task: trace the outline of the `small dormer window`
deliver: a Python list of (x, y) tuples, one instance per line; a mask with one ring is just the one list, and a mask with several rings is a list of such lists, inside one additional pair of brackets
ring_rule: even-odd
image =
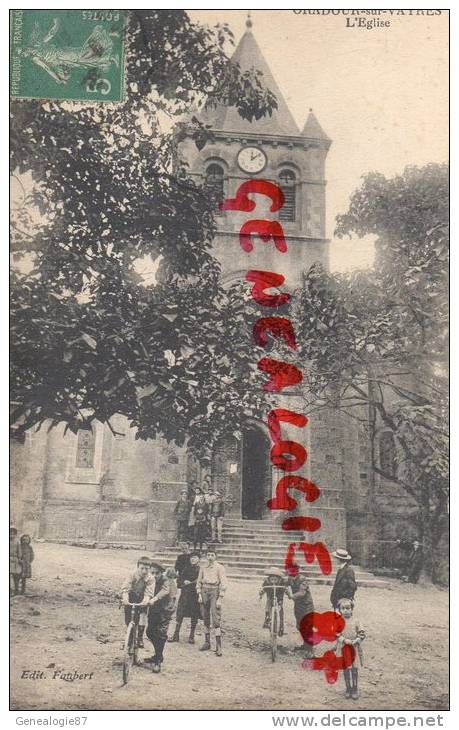
[(215, 205), (215, 213), (218, 215), (222, 214), (218, 204), (224, 200), (224, 170), (222, 166), (216, 163), (211, 163), (206, 169), (205, 186)]
[(296, 176), (294, 172), (290, 170), (282, 170), (279, 175), (279, 180), (280, 186), (284, 194), (285, 200), (284, 205), (279, 212), (279, 220), (284, 221), (291, 222), (296, 220)]

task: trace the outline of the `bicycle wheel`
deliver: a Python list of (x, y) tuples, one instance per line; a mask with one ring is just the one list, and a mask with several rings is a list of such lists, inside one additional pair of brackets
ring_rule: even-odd
[(278, 611), (276, 607), (273, 607), (271, 614), (271, 625), (270, 629), (271, 647), (271, 653), (272, 661), (274, 662), (276, 661), (277, 653), (278, 626)]
[(138, 625), (137, 623), (134, 625), (132, 637), (133, 636), (131, 648), (133, 662), (133, 665), (138, 665), (138, 653), (139, 649), (138, 644)]
[(127, 628), (124, 647), (123, 666), (123, 684), (128, 684), (130, 669), (134, 661), (136, 647), (135, 646), (135, 626), (133, 622), (130, 622)]

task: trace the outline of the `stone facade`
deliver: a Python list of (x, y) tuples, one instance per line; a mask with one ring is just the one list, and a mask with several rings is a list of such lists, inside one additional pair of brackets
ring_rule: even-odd
[[(61, 427), (28, 433), (24, 445), (12, 444), (12, 519), (20, 530), (46, 539), (87, 544), (155, 547), (172, 544), (175, 537), (173, 507), (181, 489), (193, 479), (201, 481), (204, 470), (182, 449), (159, 438), (146, 442), (135, 439), (135, 432), (123, 416), (111, 420), (116, 437), (106, 425), (96, 424), (92, 434), (75, 435)], [(215, 130), (215, 139), (199, 151), (191, 140), (183, 141), (181, 152), (195, 178), (205, 183), (211, 166), (222, 174), (217, 181), (226, 198), (234, 195), (240, 183), (258, 174), (247, 174), (238, 164), (238, 152), (249, 145), (262, 150), (267, 160), (260, 177), (278, 182), (287, 171), (292, 185), (290, 220), (281, 219), (288, 243), (288, 253), (282, 258), (272, 245), (256, 244), (249, 257), (241, 250), (237, 236), (248, 215), (229, 211), (218, 216), (218, 229), (213, 251), (221, 263), (224, 283), (243, 279), (248, 268), (277, 271), (285, 276), (287, 289), (300, 285), (302, 275), (316, 260), (328, 266), (328, 243), (325, 232), (325, 162), (330, 142), (311, 110), (301, 133), (295, 123), (248, 26), (234, 55), (243, 70), (253, 67), (263, 70), (265, 84), (275, 92), (279, 106), (272, 116), (252, 123), (242, 120), (234, 109), (216, 108), (202, 117)], [(311, 416), (305, 429), (284, 428), (285, 437), (303, 443), (309, 455), (302, 473), (321, 487), (320, 499), (300, 510), (321, 519), (322, 526), (313, 539), (324, 541), (330, 549), (346, 545), (364, 565), (403, 531), (414, 517), (413, 507), (392, 483), (382, 483), (374, 476), (368, 425), (361, 425), (341, 413), (323, 410)], [(278, 521), (286, 515), (272, 515), (265, 506), (282, 474), (271, 466), (269, 459), (270, 442), (264, 425), (253, 422), (242, 424), (240, 439), (230, 434), (216, 446), (206, 472), (211, 474), (214, 487), (224, 492), (228, 516)], [(304, 413), (301, 390), (278, 398), (278, 406)], [(258, 199), (256, 218), (264, 218), (268, 208)]]

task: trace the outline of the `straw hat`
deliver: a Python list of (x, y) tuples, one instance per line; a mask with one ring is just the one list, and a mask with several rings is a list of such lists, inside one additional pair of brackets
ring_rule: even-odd
[(283, 573), (282, 570), (276, 567), (272, 566), (268, 570), (266, 574), (269, 576), (283, 577)]
[(350, 554), (349, 554), (347, 550), (339, 548), (332, 553), (332, 555), (340, 560), (345, 561), (350, 561), (352, 559)]

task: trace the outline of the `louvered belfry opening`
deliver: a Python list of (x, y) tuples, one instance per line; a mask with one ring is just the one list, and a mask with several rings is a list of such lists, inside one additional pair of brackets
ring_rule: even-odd
[(294, 172), (290, 170), (282, 170), (279, 175), (279, 180), (280, 186), (284, 194), (285, 200), (284, 205), (279, 213), (279, 219), (282, 221), (295, 221), (296, 217), (296, 177)]
[(224, 171), (222, 166), (216, 163), (211, 163), (206, 169), (205, 187), (214, 202), (215, 212), (218, 215), (222, 214), (219, 208), (219, 203), (223, 201), (224, 197)]

